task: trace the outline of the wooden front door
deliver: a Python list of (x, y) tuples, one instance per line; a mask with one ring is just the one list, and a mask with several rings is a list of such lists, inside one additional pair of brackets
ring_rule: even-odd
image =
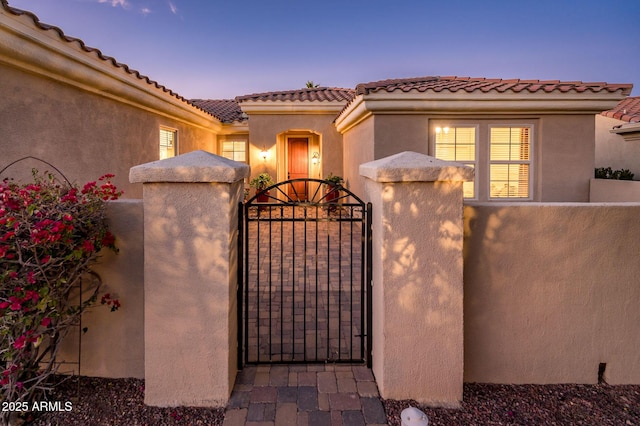
[[(308, 178), (308, 138), (288, 138), (288, 179), (303, 179)], [(307, 186), (306, 182), (300, 182), (289, 186), (289, 197), (295, 200), (307, 200)]]

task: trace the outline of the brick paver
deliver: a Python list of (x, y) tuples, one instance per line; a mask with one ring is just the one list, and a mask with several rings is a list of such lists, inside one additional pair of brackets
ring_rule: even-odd
[(273, 365), (247, 366), (238, 375), (235, 386), (225, 413), (224, 426), (283, 425), (327, 425), (348, 426), (387, 425), (386, 416), (373, 375), (369, 369), (360, 365), (331, 364), (323, 365)]

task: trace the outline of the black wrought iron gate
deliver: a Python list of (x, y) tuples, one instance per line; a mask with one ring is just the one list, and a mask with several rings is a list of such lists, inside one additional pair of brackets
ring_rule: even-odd
[(365, 362), (371, 366), (371, 203), (365, 203), (347, 189), (318, 179), (295, 179), (273, 185), (240, 205), (239, 234), (239, 263), (238, 286), (238, 319), (239, 365), (261, 363)]

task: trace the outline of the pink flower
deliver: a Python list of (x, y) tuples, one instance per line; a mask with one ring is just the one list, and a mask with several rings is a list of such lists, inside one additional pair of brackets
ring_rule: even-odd
[(47, 327), (49, 326), (51, 322), (51, 318), (47, 317), (43, 318), (43, 319), (40, 326)]
[(27, 339), (25, 335), (22, 336), (21, 336), (13, 343), (13, 347), (16, 349), (23, 349), (26, 343), (26, 339)]
[(82, 245), (83, 250), (88, 253), (91, 253), (95, 251), (95, 248), (93, 242), (88, 240), (85, 240)]
[(10, 306), (10, 303), (6, 301), (2, 302), (0, 302), (0, 309), (5, 309)]

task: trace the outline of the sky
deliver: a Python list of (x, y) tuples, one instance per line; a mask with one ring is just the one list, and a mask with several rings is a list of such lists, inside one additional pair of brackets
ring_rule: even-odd
[(386, 79), (432, 76), (458, 76), (619, 83), (634, 83), (633, 96), (640, 96), (640, 0), (257, 0), (8, 0), (11, 6), (35, 13), (41, 21), (61, 28), (67, 35), (76, 37), (188, 99), (228, 99), (247, 94), (298, 89), (310, 81), (321, 86), (354, 88), (357, 84)]

